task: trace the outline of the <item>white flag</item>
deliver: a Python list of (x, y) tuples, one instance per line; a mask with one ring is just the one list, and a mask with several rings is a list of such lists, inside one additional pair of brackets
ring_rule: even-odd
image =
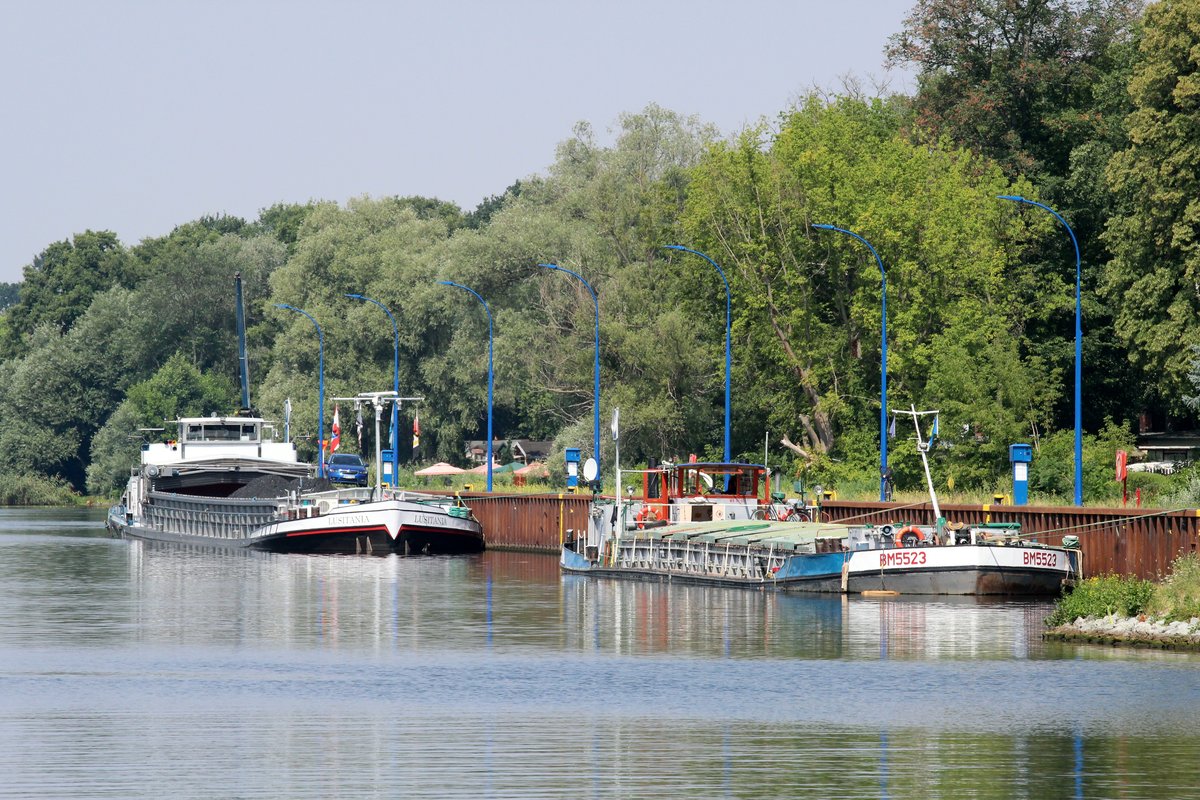
[(619, 408), (614, 408), (611, 426), (612, 439), (616, 442), (619, 438)]

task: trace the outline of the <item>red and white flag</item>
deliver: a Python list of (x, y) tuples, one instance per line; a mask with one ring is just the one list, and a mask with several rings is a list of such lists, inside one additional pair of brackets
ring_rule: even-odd
[(340, 437), (341, 429), (339, 415), (339, 410), (336, 404), (333, 417), (332, 428), (332, 435), (329, 444), (329, 453), (336, 452), (340, 444)]

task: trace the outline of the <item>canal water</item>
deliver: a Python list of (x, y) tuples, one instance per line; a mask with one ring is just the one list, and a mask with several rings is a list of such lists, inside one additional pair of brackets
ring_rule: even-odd
[(0, 510), (0, 797), (41, 798), (617, 798), (1171, 798), (1200, 796), (1200, 656), (1042, 642), (1047, 602), (809, 597), (560, 576), (555, 558), (495, 551), (474, 557), (313, 557), (152, 545), (108, 538), (96, 511)]

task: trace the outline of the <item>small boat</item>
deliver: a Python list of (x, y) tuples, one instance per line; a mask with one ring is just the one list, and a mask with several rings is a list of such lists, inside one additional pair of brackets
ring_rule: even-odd
[(257, 549), (277, 552), (438, 554), (479, 552), (485, 547), (481, 526), (469, 509), (453, 498), (386, 489), (340, 488), (313, 476), (313, 466), (298, 461), (293, 443), (273, 440), (271, 426), (261, 418), (249, 414), (225, 417), (199, 417), (178, 419), (178, 439), (143, 446), (140, 465), (132, 473), (120, 503), (110, 510), (106, 526), (116, 535), (132, 538)]
[(375, 406), (377, 479), (375, 488), (338, 488), (322, 478), (313, 479), (313, 466), (298, 461), (294, 443), (275, 440), (273, 426), (250, 410), (240, 273), (235, 279), (243, 409), (233, 416), (190, 417), (177, 420), (178, 434), (172, 441), (144, 444), (138, 466), (133, 469), (120, 503), (110, 509), (105, 526), (117, 537), (286, 552), (400, 554), (452, 554), (478, 552), (484, 549), (482, 526), (467, 507), (456, 498), (385, 489), (380, 473), (379, 422), (383, 405), (400, 401), (393, 392), (372, 392), (350, 399)]
[(728, 585), (781, 591), (806, 592), (960, 595), (1055, 595), (1079, 576), (1079, 550), (1044, 545), (1022, 538), (1017, 523), (996, 523), (970, 527), (947, 524), (941, 518), (936, 525), (894, 524), (854, 526), (822, 522), (819, 507), (802, 506), (777, 513), (779, 496), (770, 497), (766, 467), (740, 463), (680, 463), (644, 470), (642, 497), (626, 501), (596, 500), (586, 530), (569, 536), (562, 549), (560, 564), (564, 572), (586, 575)]

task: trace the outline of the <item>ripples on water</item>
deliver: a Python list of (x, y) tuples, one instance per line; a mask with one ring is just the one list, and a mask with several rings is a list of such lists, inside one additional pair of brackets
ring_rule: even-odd
[(316, 557), (216, 551), (111, 540), (94, 512), (0, 511), (0, 797), (506, 797), (1197, 797), (1197, 656), (1042, 643), (1046, 603), (785, 596), (737, 590), (560, 577), (554, 558), (502, 552), (462, 558)]

